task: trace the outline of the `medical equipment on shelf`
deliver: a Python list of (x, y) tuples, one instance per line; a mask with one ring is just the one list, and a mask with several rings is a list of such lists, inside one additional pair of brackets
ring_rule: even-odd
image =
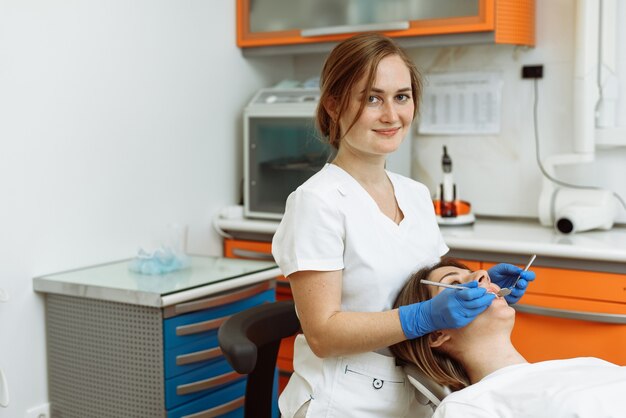
[(557, 231), (565, 234), (586, 231), (594, 229), (610, 230), (613, 226), (617, 211), (615, 199), (612, 191), (601, 189), (578, 189), (558, 187), (546, 180), (539, 199), (539, 218), (542, 225), (555, 227)]
[(507, 296), (512, 292), (512, 290), (517, 284), (521, 277), (521, 274), (529, 269), (532, 264), (536, 258), (536, 254), (533, 254), (530, 259), (529, 261), (523, 270), (519, 275), (513, 284), (508, 288), (503, 288), (498, 291), (497, 295), (502, 297)]
[(471, 206), (468, 202), (457, 199), (456, 185), (454, 182), (452, 172), (452, 161), (447, 152), (447, 147), (443, 146), (442, 166), (443, 174), (442, 182), (439, 188), (439, 198), (434, 201), (437, 222), (441, 225), (463, 225), (472, 224), (475, 220), (474, 214), (471, 211)]

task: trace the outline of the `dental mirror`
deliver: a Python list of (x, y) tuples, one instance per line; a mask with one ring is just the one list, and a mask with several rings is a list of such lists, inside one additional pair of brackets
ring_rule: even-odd
[[(508, 296), (512, 291), (512, 290), (516, 285), (520, 279), (521, 277), (521, 272), (520, 274), (517, 278), (513, 284), (513, 285), (508, 288), (504, 288), (500, 289), (497, 293), (498, 296), (503, 297)], [(526, 266), (522, 272), (524, 272), (528, 270), (534, 261), (536, 257), (535, 253), (534, 255), (532, 255), (529, 261)]]

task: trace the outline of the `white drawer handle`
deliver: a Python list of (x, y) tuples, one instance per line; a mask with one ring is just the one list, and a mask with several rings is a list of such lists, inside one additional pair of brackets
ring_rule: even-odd
[(223, 322), (225, 322), (231, 315), (215, 319), (192, 324), (180, 326), (176, 327), (176, 336), (182, 336), (195, 334), (219, 328)]
[(215, 407), (201, 412), (190, 415), (183, 416), (182, 418), (212, 418), (220, 416), (233, 411), (243, 406), (245, 402), (245, 396), (241, 397), (229, 402)]
[(231, 251), (234, 256), (245, 258), (251, 258), (256, 259), (269, 260), (273, 261), (274, 259), (272, 254), (268, 253), (250, 250), (240, 249), (241, 248), (236, 248)]
[(167, 318), (182, 314), (206, 309), (242, 300), (262, 292), (271, 288), (271, 283), (267, 282), (264, 282), (259, 284), (247, 287), (237, 291), (213, 297), (179, 304), (165, 309), (164, 317)]
[(220, 347), (216, 347), (214, 348), (200, 351), (177, 356), (176, 359), (176, 365), (179, 366), (196, 363), (199, 362), (204, 361), (218, 357), (222, 355), (222, 351)]
[(176, 391), (177, 395), (185, 395), (201, 391), (215, 387), (235, 380), (244, 375), (242, 375), (234, 371), (232, 371), (221, 375), (195, 382), (187, 384), (177, 386)]
[(517, 304), (512, 307), (520, 312), (536, 315), (547, 316), (568, 319), (606, 323), (626, 324), (626, 315), (578, 311), (559, 309), (528, 305), (517, 305)]
[(406, 30), (410, 28), (410, 23), (407, 21), (399, 21), (401, 22), (378, 23), (355, 25), (345, 25), (333, 26), (318, 28), (305, 29), (301, 30), (301, 37), (309, 37), (339, 34), (355, 33), (377, 31)]

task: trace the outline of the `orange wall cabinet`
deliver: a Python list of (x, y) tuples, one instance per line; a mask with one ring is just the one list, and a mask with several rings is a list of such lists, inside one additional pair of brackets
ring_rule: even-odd
[[(621, 365), (626, 365), (626, 275), (620, 274), (542, 267), (532, 267), (537, 277), (530, 285), (524, 297), (516, 306), (516, 322), (512, 336), (513, 344), (527, 360), (532, 362), (545, 360), (588, 356), (597, 357)], [(483, 263), (483, 268), (490, 268), (494, 263)]]
[[(273, 259), (271, 252), (271, 243), (267, 242), (250, 241), (235, 239), (224, 239), (224, 256), (230, 258), (265, 259)], [(293, 370), (293, 349), (295, 337), (284, 339), (281, 343), (278, 354), (277, 365), (279, 372), (279, 392), (280, 394), (286, 385)], [(276, 300), (293, 300), (288, 280), (284, 276), (277, 277), (276, 294)]]
[[(389, 36), (402, 39), (413, 38), (433, 37), (435, 44), (464, 44), (474, 42), (535, 46), (535, 0), (434, 0), (352, 1), (338, 2), (334, 0), (237, 0), (237, 45), (243, 48), (288, 45), (320, 44), (340, 41), (356, 33), (374, 31), (382, 32)], [(450, 38), (450, 35), (463, 35), (458, 38)], [(470, 40), (469, 35), (477, 36), (475, 40)]]

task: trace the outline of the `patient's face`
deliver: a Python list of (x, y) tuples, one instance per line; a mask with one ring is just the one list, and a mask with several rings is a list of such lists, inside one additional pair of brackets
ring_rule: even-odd
[[(451, 266), (447, 266), (443, 267), (439, 267), (431, 272), (428, 278), (429, 280), (448, 284), (461, 284), (473, 281), (478, 281), (480, 287), (486, 288), (488, 292), (496, 293), (500, 290), (499, 286), (491, 282), (487, 271), (483, 270), (472, 271)], [(434, 296), (446, 288), (431, 286), (431, 295)]]
[[(472, 271), (451, 266), (446, 266), (433, 270), (428, 277), (429, 280), (448, 284), (461, 284), (476, 281), (479, 283), (479, 287), (484, 287), (489, 292), (496, 294), (500, 290), (499, 286), (491, 282), (487, 271), (483, 270)], [(490, 307), (477, 318), (473, 323), (482, 317), (488, 317), (495, 315), (509, 317), (514, 314), (514, 310), (508, 304), (504, 298), (497, 296), (493, 301)], [(433, 297), (444, 290), (444, 288), (433, 286), (429, 286), (431, 295)]]

